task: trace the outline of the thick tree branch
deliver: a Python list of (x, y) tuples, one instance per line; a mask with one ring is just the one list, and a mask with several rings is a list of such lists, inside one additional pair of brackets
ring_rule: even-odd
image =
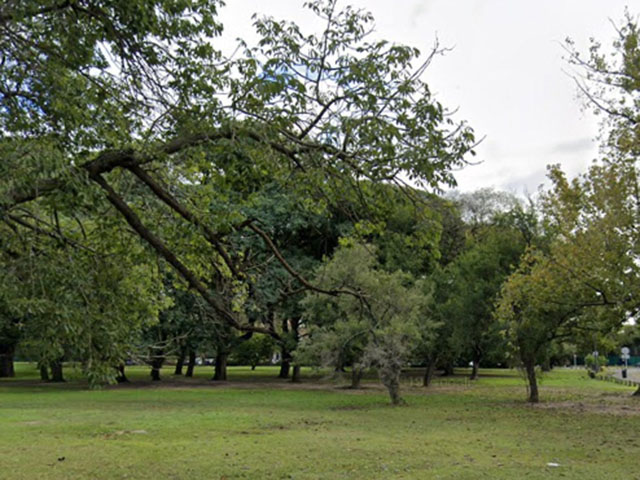
[[(93, 160), (87, 162), (78, 167), (71, 167), (71, 175), (65, 175), (65, 177), (80, 175), (86, 175), (92, 178), (111, 171), (118, 167), (129, 167), (143, 165), (152, 161), (162, 154), (171, 155), (186, 149), (206, 142), (224, 138), (230, 138), (231, 134), (228, 130), (181, 136), (169, 141), (150, 148), (148, 155), (131, 149), (113, 150), (102, 152)], [(8, 209), (16, 205), (31, 201), (61, 189), (66, 185), (67, 180), (60, 178), (52, 178), (36, 181), (30, 188), (9, 192), (7, 201), (0, 208)]]
[(128, 168), (129, 170), (151, 189), (156, 196), (172, 209), (186, 220), (201, 229), (205, 238), (216, 250), (234, 276), (239, 279), (244, 277), (238, 270), (235, 264), (220, 242), (218, 235), (213, 231), (185, 207), (179, 203), (177, 199), (168, 192), (145, 171), (140, 167), (135, 165)]
[(192, 289), (198, 292), (201, 296), (227, 324), (240, 331), (251, 331), (266, 334), (278, 339), (280, 338), (275, 331), (268, 329), (248, 324), (241, 324), (210, 292), (206, 285), (187, 266), (183, 264), (169, 248), (141, 222), (140, 218), (106, 181), (101, 175), (96, 175), (91, 178), (103, 189), (110, 203), (120, 212), (131, 227), (144, 240), (179, 273)]

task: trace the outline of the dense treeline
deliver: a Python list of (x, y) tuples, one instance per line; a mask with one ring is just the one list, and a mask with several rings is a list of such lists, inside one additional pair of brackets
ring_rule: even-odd
[(399, 375), (408, 364), (424, 366), (426, 387), (437, 369), (449, 374), (455, 365), (472, 365), (472, 379), (483, 365), (521, 365), (528, 376), (530, 401), (538, 401), (536, 370), (598, 348), (612, 348), (624, 322), (637, 313), (639, 198), (637, 179), (639, 51), (636, 24), (629, 17), (609, 58), (595, 46), (587, 59), (568, 47), (571, 61), (588, 74), (582, 92), (606, 117), (603, 139), (604, 158), (578, 179), (568, 181), (558, 166), (549, 169), (553, 186), (531, 202), (491, 190), (442, 196), (441, 188), (456, 185), (451, 171), (466, 164), (475, 142), (471, 128), (454, 122), (445, 108), (433, 98), (422, 76), (438, 48), (425, 57), (412, 48), (370, 39), (372, 16), (352, 8), (338, 9), (334, 0), (308, 2), (307, 6), (327, 24), (319, 34), (305, 34), (294, 24), (267, 18), (255, 20), (260, 40), (255, 48), (241, 44), (238, 56), (228, 59), (215, 49), (215, 38), (222, 28), (216, 17), (217, 1), (14, 1), (0, 9), (0, 263), (0, 376), (12, 376), (15, 352), (39, 362), (43, 379), (63, 380), (63, 361), (79, 362), (92, 384), (126, 380), (126, 361), (147, 362), (155, 381), (168, 357), (176, 360), (175, 374), (192, 375), (197, 358), (214, 358), (213, 380), (225, 380), (229, 361), (254, 365), (278, 357), (281, 377), (299, 380), (299, 365), (320, 365), (349, 372), (354, 389), (367, 369), (375, 368), (393, 403), (401, 403)]

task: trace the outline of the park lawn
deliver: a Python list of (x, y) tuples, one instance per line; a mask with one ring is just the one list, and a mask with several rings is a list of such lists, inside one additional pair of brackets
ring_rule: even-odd
[(485, 370), (481, 379), (472, 383), (462, 376), (439, 380), (427, 390), (419, 386), (419, 373), (404, 380), (405, 407), (390, 407), (386, 396), (376, 383), (367, 383), (362, 391), (347, 391), (326, 380), (309, 380), (314, 372), (304, 371), (305, 382), (298, 386), (274, 378), (276, 370), (261, 366), (254, 372), (242, 367), (230, 368), (228, 383), (210, 383), (211, 368), (199, 367), (195, 379), (173, 379), (167, 370), (163, 384), (148, 383), (144, 368), (128, 369), (134, 384), (90, 391), (81, 381), (71, 381), (64, 385), (38, 384), (34, 366), (20, 365), (17, 378), (0, 380), (0, 478), (23, 479), (355, 479), (397, 478), (402, 479), (550, 479), (640, 479), (640, 398), (630, 398), (631, 388), (587, 378), (583, 371), (558, 370), (544, 376), (541, 392), (543, 402), (534, 408), (524, 401), (526, 390), (517, 372), (509, 370)]

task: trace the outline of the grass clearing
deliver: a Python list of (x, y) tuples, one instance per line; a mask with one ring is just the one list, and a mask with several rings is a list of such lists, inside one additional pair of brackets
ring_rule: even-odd
[(0, 473), (12, 479), (196, 479), (361, 479), (384, 478), (413, 479), (512, 479), (516, 478), (639, 479), (638, 459), (640, 455), (640, 399), (630, 397), (633, 388), (588, 379), (583, 371), (558, 370), (546, 375), (542, 383), (542, 402), (538, 407), (526, 404), (524, 383), (514, 370), (485, 370), (480, 381), (472, 383), (462, 376), (439, 380), (429, 389), (420, 388), (418, 375), (405, 379), (404, 393), (408, 406), (390, 408), (386, 394), (376, 383), (366, 383), (363, 391), (348, 391), (326, 380), (310, 382), (311, 371), (303, 371), (306, 382), (296, 386), (275, 378), (275, 368), (230, 368), (230, 382), (210, 383), (211, 368), (199, 367), (193, 381), (165, 374), (166, 381), (159, 384), (146, 381), (147, 369), (129, 368), (134, 384), (91, 391), (75, 380), (63, 385), (39, 384), (34, 366), (20, 365), (17, 379), (0, 380)]

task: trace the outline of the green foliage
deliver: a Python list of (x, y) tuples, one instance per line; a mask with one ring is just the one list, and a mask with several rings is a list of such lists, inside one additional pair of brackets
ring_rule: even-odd
[(240, 365), (249, 365), (253, 368), (260, 364), (270, 360), (275, 348), (274, 340), (269, 337), (262, 335), (255, 335), (250, 339), (242, 342), (235, 346), (230, 358), (230, 363), (234, 363)]
[(393, 403), (399, 403), (399, 377), (402, 369), (408, 361), (420, 332), (419, 325), (425, 327), (429, 321), (425, 319), (427, 298), (424, 294), (422, 282), (416, 282), (410, 275), (400, 271), (390, 273), (380, 269), (372, 246), (345, 241), (336, 251), (331, 259), (317, 270), (315, 283), (325, 289), (335, 289), (338, 295), (330, 296), (309, 292), (303, 302), (306, 320), (315, 326), (303, 350), (308, 355), (316, 355), (323, 364), (342, 368), (348, 361), (354, 369), (363, 369), (372, 366), (377, 367), (382, 382), (388, 389)]
[[(422, 195), (402, 185), (407, 177), (419, 185), (434, 188), (455, 183), (450, 170), (463, 165), (474, 144), (473, 132), (464, 123), (454, 124), (420, 77), (438, 49), (421, 61), (418, 50), (370, 38), (371, 14), (348, 7), (341, 11), (333, 0), (307, 2), (306, 6), (326, 24), (320, 34), (304, 34), (296, 25), (267, 18), (254, 21), (260, 39), (254, 48), (242, 43), (240, 55), (224, 60), (209, 42), (222, 28), (216, 19), (217, 0), (54, 2), (13, 1), (0, 11), (0, 55), (4, 59), (0, 73), (0, 197), (1, 241), (7, 265), (20, 265), (0, 293), (17, 313), (5, 317), (24, 321), (25, 340), (46, 360), (66, 356), (81, 359), (96, 379), (106, 379), (135, 341), (141, 342), (140, 330), (163, 311), (160, 325), (146, 333), (179, 337), (185, 328), (178, 292), (162, 291), (158, 271), (169, 264), (202, 299), (216, 321), (207, 324), (223, 346), (236, 336), (230, 329), (268, 334), (284, 345), (294, 346), (298, 333), (283, 326), (300, 321), (300, 284), (345, 233), (375, 240), (384, 269), (422, 274), (434, 268), (441, 231), (429, 209), (398, 201), (404, 195), (414, 200)], [(403, 273), (386, 273), (371, 266), (369, 278), (357, 276), (352, 280), (371, 290), (369, 320), (380, 338), (376, 358), (404, 358), (405, 339), (414, 335), (413, 279)], [(336, 304), (354, 317), (357, 305)], [(28, 284), (27, 294), (11, 288), (15, 284)], [(178, 302), (167, 310), (170, 296)]]
[(585, 364), (586, 368), (592, 370), (601, 371), (605, 367), (606, 367), (608, 363), (608, 358), (604, 355), (598, 355), (597, 361), (596, 363), (596, 358), (593, 354), (589, 354), (585, 356)]

